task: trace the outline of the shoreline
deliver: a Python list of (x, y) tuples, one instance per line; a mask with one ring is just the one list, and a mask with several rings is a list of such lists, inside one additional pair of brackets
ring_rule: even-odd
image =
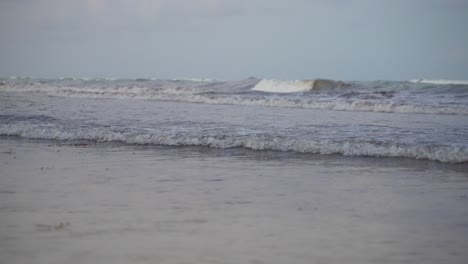
[(346, 155), (338, 153), (327, 154), (315, 153), (299, 152), (291, 150), (285, 151), (281, 150), (269, 149), (264, 150), (241, 147), (219, 148), (206, 145), (175, 145), (149, 144), (129, 143), (121, 141), (99, 141), (86, 139), (62, 140), (35, 138), (27, 138), (15, 135), (11, 136), (0, 135), (0, 140), (23, 141), (33, 143), (46, 144), (50, 147), (77, 147), (86, 148), (90, 147), (103, 148), (110, 147), (114, 148), (143, 149), (148, 150), (153, 149), (157, 150), (170, 149), (187, 149), (198, 150), (203, 153), (211, 151), (215, 153), (225, 154), (234, 153), (247, 153), (256, 156), (265, 154), (282, 158), (288, 157), (293, 158), (300, 158), (316, 160), (317, 159), (333, 159), (356, 160), (362, 160), (371, 162), (394, 163), (410, 164), (415, 163), (414, 166), (441, 166), (441, 168), (451, 168), (463, 172), (468, 166), (468, 162), (446, 162), (424, 158), (400, 157), (364, 155)]

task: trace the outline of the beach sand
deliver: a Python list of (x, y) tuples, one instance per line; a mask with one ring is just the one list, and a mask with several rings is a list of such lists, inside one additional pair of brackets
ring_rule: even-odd
[(47, 141), (2, 137), (0, 141), (0, 263), (13, 263), (231, 263), (468, 263), (468, 171), (466, 163), (457, 165), (407, 159), (329, 156), (235, 149), (222, 150), (199, 147), (164, 147), (85, 142)]

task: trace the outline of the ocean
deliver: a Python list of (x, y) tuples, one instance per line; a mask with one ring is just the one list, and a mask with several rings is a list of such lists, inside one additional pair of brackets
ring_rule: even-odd
[(468, 82), (439, 80), (377, 81), (300, 80), (294, 81), (251, 78), (240, 80), (184, 79), (101, 79), (67, 78), (54, 79), (4, 78), (0, 80), (0, 263), (374, 263), (466, 263), (468, 259), (468, 96)]
[(63, 78), (46, 80), (36, 79), (1, 79), (0, 84), (0, 135), (39, 139), (120, 142), (132, 144), (180, 146), (203, 146), (222, 149), (231, 148), (284, 151), (315, 154), (338, 154), (348, 156), (397, 157), (434, 160), (442, 162), (457, 163), (468, 161), (468, 82), (458, 81), (436, 81), (420, 80), (405, 82), (377, 81), (373, 82), (346, 82), (327, 80), (286, 81), (249, 78), (244, 80), (228, 81), (179, 79), (173, 80), (142, 79), (128, 80), (82, 79)]

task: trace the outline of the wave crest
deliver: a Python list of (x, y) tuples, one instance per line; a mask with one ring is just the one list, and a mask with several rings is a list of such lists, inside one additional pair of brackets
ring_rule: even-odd
[(273, 93), (287, 93), (306, 92), (314, 90), (332, 89), (333, 88), (349, 86), (350, 85), (343, 83), (345, 82), (323, 79), (305, 80), (289, 81), (275, 80), (263, 79), (251, 90), (255, 91), (259, 91)]
[(16, 136), (28, 138), (62, 140), (85, 140), (109, 142), (121, 142), (131, 144), (164, 145), (173, 146), (203, 146), (222, 149), (239, 147), (257, 150), (291, 151), (300, 153), (323, 154), (338, 154), (346, 156), (397, 157), (434, 160), (442, 162), (455, 163), (468, 162), (468, 149), (463, 146), (420, 144), (386, 143), (367, 140), (358, 141), (354, 140), (335, 141), (324, 139), (304, 139), (274, 135), (262, 134), (243, 134), (229, 133), (213, 134), (169, 133), (147, 133), (140, 131), (120, 131), (107, 127), (83, 127), (72, 129), (59, 125), (45, 125), (26, 123), (21, 122), (13, 124), (0, 124), (0, 136)]
[(414, 80), (410, 80), (410, 82), (415, 83), (433, 84), (444, 85), (468, 85), (468, 80), (432, 80), (420, 79), (416, 79)]

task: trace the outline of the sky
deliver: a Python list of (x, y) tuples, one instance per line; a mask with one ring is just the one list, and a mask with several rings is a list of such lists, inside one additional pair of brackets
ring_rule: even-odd
[(58, 77), (168, 78), (199, 78), (238, 79), (252, 77), (291, 80), (321, 78), (340, 80), (404, 80), (424, 78), (429, 79), (468, 79), (468, 0), (0, 0), (0, 77), (16, 76), (53, 78)]

